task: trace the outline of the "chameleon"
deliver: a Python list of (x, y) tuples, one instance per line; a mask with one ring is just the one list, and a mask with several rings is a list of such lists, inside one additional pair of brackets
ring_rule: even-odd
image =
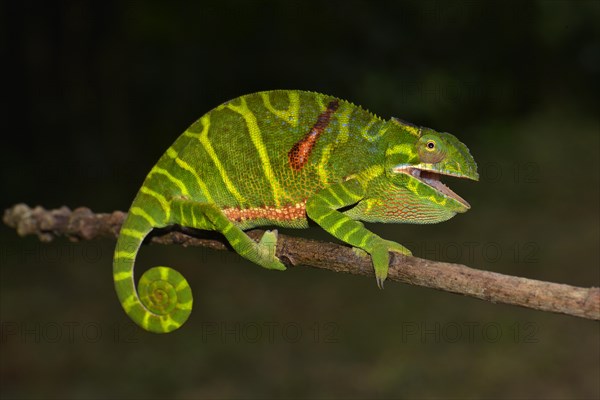
[(116, 293), (124, 311), (138, 325), (149, 332), (168, 333), (183, 325), (191, 314), (193, 299), (190, 285), (180, 273), (170, 267), (160, 266), (149, 269), (140, 277), (136, 291), (134, 276), (135, 257), (143, 241), (153, 229), (175, 226), (220, 232), (239, 255), (267, 269), (286, 270), (286, 266), (276, 257), (277, 229), (267, 230), (257, 243), (243, 231), (257, 226), (307, 228), (310, 220), (341, 241), (354, 247), (357, 252), (371, 257), (377, 284), (382, 288), (388, 272), (390, 252), (412, 255), (407, 248), (398, 243), (384, 239), (366, 228), (362, 222), (403, 223), (438, 223), (470, 209), (470, 205), (441, 181), (443, 175), (478, 181), (477, 166), (467, 147), (451, 134), (415, 125), (394, 117), (385, 120), (350, 102), (329, 95), (299, 90), (271, 90), (244, 95), (223, 103), (202, 116), (181, 134), (162, 156), (148, 174), (133, 201), (120, 231), (114, 255), (113, 274)]

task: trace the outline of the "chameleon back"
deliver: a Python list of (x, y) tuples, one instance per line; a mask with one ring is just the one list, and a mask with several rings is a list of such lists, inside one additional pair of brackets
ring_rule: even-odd
[[(215, 203), (243, 229), (267, 224), (300, 228), (308, 226), (304, 206), (306, 199), (319, 190), (367, 167), (377, 161), (374, 157), (385, 153), (380, 149), (383, 144), (376, 140), (384, 121), (359, 107), (334, 97), (310, 92), (281, 90), (255, 93), (234, 99), (215, 108), (196, 121), (169, 148), (149, 174), (143, 186), (167, 198), (180, 196), (194, 201)], [(137, 196), (156, 203), (151, 194), (142, 192)]]

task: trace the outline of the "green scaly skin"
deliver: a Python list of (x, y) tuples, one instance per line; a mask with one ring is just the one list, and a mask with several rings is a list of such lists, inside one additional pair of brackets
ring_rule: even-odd
[(141, 243), (152, 229), (175, 225), (221, 232), (240, 255), (268, 269), (285, 270), (284, 266), (274, 254), (278, 231), (266, 232), (259, 244), (250, 239), (242, 230), (265, 225), (299, 228), (306, 228), (310, 218), (333, 236), (371, 255), (378, 285), (382, 287), (387, 275), (390, 251), (410, 255), (410, 251), (398, 243), (386, 240), (367, 230), (360, 221), (378, 222), (431, 223), (444, 221), (469, 209), (469, 204), (441, 183), (439, 177), (445, 175), (478, 180), (477, 167), (466, 146), (452, 135), (413, 125), (394, 118), (386, 121), (351, 103), (326, 95), (304, 91), (278, 90), (245, 95), (220, 105), (197, 120), (167, 150), (150, 172), (134, 200), (120, 233), (114, 257), (114, 282), (119, 299), (127, 314), (141, 327), (151, 332), (164, 333), (178, 329), (188, 318), (192, 308), (192, 292), (185, 278), (169, 267), (154, 267), (142, 275), (136, 292), (134, 281), (134, 262)]

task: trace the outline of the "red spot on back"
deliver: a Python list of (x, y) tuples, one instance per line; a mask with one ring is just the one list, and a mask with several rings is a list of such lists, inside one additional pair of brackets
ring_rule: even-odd
[(319, 137), (329, 124), (332, 114), (338, 109), (339, 105), (338, 100), (334, 100), (329, 102), (325, 111), (319, 115), (316, 122), (305, 136), (301, 140), (296, 143), (288, 153), (288, 157), (291, 168), (297, 171), (301, 170), (308, 161), (308, 159)]

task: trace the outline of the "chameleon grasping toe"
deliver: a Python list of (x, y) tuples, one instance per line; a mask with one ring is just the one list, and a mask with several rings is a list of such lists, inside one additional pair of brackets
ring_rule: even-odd
[(240, 255), (268, 269), (285, 270), (284, 266), (275, 255), (277, 231), (268, 231), (258, 244), (248, 237), (243, 230), (264, 225), (298, 228), (307, 228), (309, 218), (337, 238), (369, 254), (373, 262), (377, 283), (381, 287), (387, 275), (390, 251), (409, 255), (410, 251), (401, 245), (384, 239), (366, 229), (360, 221), (378, 222), (433, 223), (444, 221), (470, 208), (469, 204), (441, 182), (440, 177), (445, 175), (478, 180), (477, 167), (466, 146), (452, 135), (413, 125), (394, 118), (386, 121), (349, 102), (318, 93), (290, 90), (276, 90), (245, 95), (224, 103), (201, 117), (178, 138), (151, 170), (134, 200), (120, 233), (114, 257), (114, 282), (119, 299), (127, 314), (141, 327), (152, 332), (163, 333), (178, 329), (187, 319), (192, 309), (192, 293), (187, 281), (176, 271), (167, 267), (155, 267), (143, 274), (136, 291), (134, 280), (134, 262), (141, 243), (152, 229), (174, 225), (220, 232)]

